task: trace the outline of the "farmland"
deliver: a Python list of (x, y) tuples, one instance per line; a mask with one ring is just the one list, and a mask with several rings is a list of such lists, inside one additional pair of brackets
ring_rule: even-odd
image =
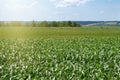
[(0, 80), (26, 80), (24, 79), (33, 80), (116, 80), (120, 79), (120, 28), (116, 27), (95, 27), (69, 28), (71, 27), (67, 28), (59, 27), (61, 28), (52, 27), (48, 28), (44, 27), (0, 27)]
[(74, 28), (75, 27), (26, 27), (22, 26), (24, 27), (0, 27), (0, 38), (3, 39), (12, 39), (10, 38), (14, 39), (19, 38), (20, 40), (20, 38), (24, 39), (33, 38), (31, 39), (36, 38), (70, 38), (79, 37), (77, 38), (82, 37), (94, 37), (92, 38), (97, 37), (119, 37), (120, 35), (120, 28), (118, 27), (81, 27), (83, 28), (78, 27)]

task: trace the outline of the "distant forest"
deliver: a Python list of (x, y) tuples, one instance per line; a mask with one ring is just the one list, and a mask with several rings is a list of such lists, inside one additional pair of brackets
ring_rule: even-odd
[(81, 25), (75, 22), (71, 21), (1, 21), (0, 23), (0, 27), (4, 27), (5, 25), (5, 27), (14, 26), (12, 27), (17, 26), (22, 26), (35, 27), (81, 27)]

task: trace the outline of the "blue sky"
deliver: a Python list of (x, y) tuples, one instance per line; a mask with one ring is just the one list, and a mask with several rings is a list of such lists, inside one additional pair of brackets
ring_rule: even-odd
[(120, 0), (0, 0), (0, 20), (5, 21), (12, 21), (10, 20), (16, 21), (14, 20), (23, 21), (30, 21), (32, 20), (41, 21), (45, 20), (50, 21), (58, 20), (57, 21), (69, 20), (80, 21), (111, 21), (115, 20), (119, 21), (120, 19)]

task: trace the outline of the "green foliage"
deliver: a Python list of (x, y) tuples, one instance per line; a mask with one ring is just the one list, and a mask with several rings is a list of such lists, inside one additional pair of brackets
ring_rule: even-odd
[(0, 80), (119, 80), (120, 78), (120, 28), (87, 28), (81, 27), (83, 28), (63, 27), (65, 28), (47, 27), (0, 27)]
[(36, 27), (37, 26), (34, 20), (33, 19), (32, 24), (31, 22), (32, 27)]
[(116, 27), (112, 27), (110, 28), (106, 27), (100, 28), (102, 27), (75, 27), (77, 28), (71, 27), (0, 27), (0, 39), (3, 38), (9, 39), (10, 37), (10, 39), (13, 38), (21, 38), (25, 39), (28, 38), (26, 39), (31, 38), (42, 38), (40, 37), (44, 38), (42, 37), (47, 38), (67, 38), (76, 37), (74, 38), (79, 37), (120, 37), (120, 28)]
[(81, 27), (81, 25), (79, 24), (74, 23), (76, 22), (68, 21), (60, 21), (62, 22), (58, 21), (34, 21), (34, 20), (30, 22), (26, 22), (14, 21), (8, 22), (10, 21), (6, 22), (0, 22), (0, 26), (4, 27), (4, 26), (8, 27), (9, 26), (13, 27), (20, 26), (35, 27)]
[(39, 23), (37, 24), (39, 24), (38, 27), (48, 27), (49, 25), (47, 21), (43, 21)]
[(120, 48), (120, 38), (89, 38), (61, 39), (46, 39), (40, 38), (42, 39), (30, 39), (26, 40), (20, 39), (4, 39), (0, 40), (0, 80), (49, 80), (119, 80), (120, 78)]
[(60, 21), (62, 22), (58, 21), (42, 21), (40, 22), (36, 22), (37, 27), (81, 27), (81, 25), (71, 21)]

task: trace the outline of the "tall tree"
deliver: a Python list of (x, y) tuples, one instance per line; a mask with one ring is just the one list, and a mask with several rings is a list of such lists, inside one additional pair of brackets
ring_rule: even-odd
[(36, 27), (36, 23), (33, 19), (32, 23), (32, 27)]

